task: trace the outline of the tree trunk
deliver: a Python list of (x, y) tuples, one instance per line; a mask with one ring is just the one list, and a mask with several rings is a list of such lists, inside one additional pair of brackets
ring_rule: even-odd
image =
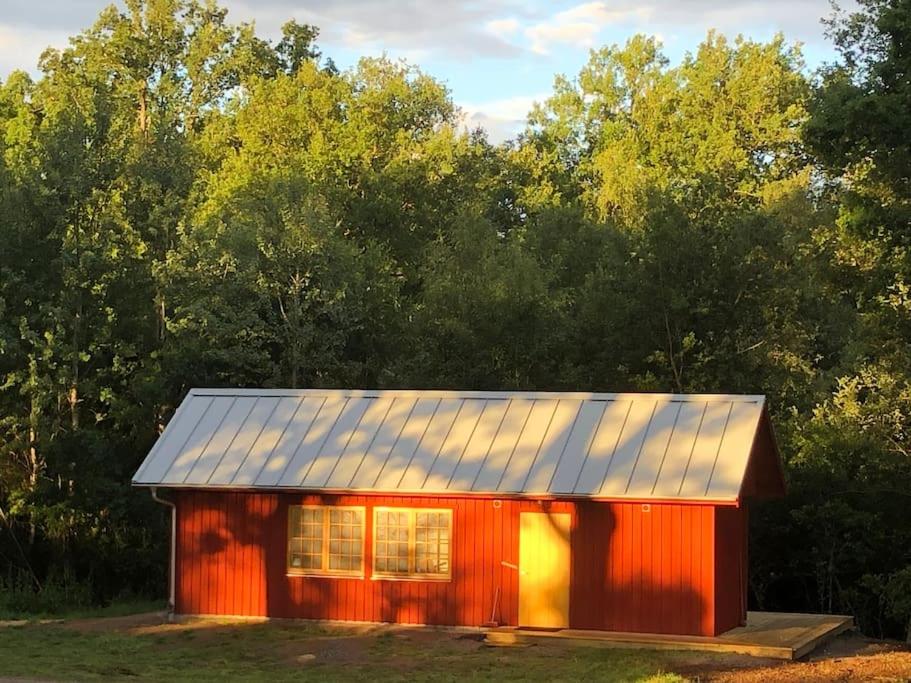
[(166, 306), (164, 296), (159, 289), (156, 293), (154, 299), (155, 333), (155, 337), (158, 342), (163, 342), (166, 335)]
[(70, 411), (71, 424), (73, 431), (78, 430), (79, 426), (79, 415), (78, 411), (79, 393), (79, 377), (80, 369), (79, 364), (81, 321), (81, 293), (77, 292), (77, 300), (76, 309), (73, 321), (73, 334), (71, 368), (70, 386), (67, 395), (67, 400)]
[(148, 105), (147, 101), (148, 97), (148, 88), (147, 83), (144, 79), (140, 84), (138, 94), (138, 127), (144, 138), (147, 136), (149, 126)]
[(669, 322), (667, 311), (664, 311), (664, 321), (666, 334), (668, 359), (673, 377), (676, 390), (679, 393), (683, 393), (682, 372), (682, 368), (678, 366), (675, 355), (673, 339)]
[[(39, 431), (40, 406), (34, 393), (32, 393), (30, 405), (29, 422), (29, 438), (26, 457), (28, 470), (27, 477), (30, 492), (34, 492), (37, 488), (40, 475), (43, 468), (37, 444)], [(29, 546), (33, 546), (35, 541), (37, 529), (33, 519), (29, 519)]]
[(71, 417), (71, 426), (76, 431), (79, 427), (78, 402), (78, 391), (77, 384), (74, 382), (70, 388), (68, 395), (68, 402), (70, 407)]

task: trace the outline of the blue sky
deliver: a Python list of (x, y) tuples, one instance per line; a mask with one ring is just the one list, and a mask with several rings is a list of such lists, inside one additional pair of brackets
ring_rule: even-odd
[[(283, 22), (291, 18), (320, 26), (322, 51), (344, 68), (362, 56), (384, 54), (405, 58), (446, 83), (471, 124), (482, 124), (497, 141), (518, 130), (531, 103), (548, 95), (555, 73), (575, 75), (586, 60), (590, 48), (622, 42), (637, 32), (658, 36), (666, 54), (673, 62), (695, 47), (712, 27), (733, 37), (738, 34), (766, 40), (780, 30), (788, 40), (802, 43), (806, 60), (811, 68), (834, 57), (831, 46), (825, 39), (820, 19), (830, 13), (829, 0), (611, 0), (545, 2), (541, 0), (320, 0), (221, 0), (233, 21), (255, 21), (259, 33), (265, 37), (276, 37)], [(90, 25), (107, 0), (1, 0), (0, 5), (0, 79), (17, 67), (34, 73), (37, 58), (46, 46), (65, 46), (67, 37)]]

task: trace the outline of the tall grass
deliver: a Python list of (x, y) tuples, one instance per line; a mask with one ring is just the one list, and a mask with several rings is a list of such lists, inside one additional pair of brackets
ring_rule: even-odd
[(69, 572), (49, 576), (39, 587), (28, 573), (17, 569), (9, 569), (6, 575), (0, 575), (0, 619), (27, 619), (90, 616), (114, 616), (165, 609), (165, 600), (151, 600), (146, 597), (129, 594), (123, 594), (108, 602), (100, 603), (94, 598), (92, 588), (88, 583), (76, 581)]

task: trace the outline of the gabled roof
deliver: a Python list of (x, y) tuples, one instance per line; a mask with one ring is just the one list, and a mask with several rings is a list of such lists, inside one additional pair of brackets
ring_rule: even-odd
[(222, 389), (192, 389), (133, 478), (134, 485), (191, 488), (283, 489), (436, 494), (474, 494), (570, 496), (598, 498), (738, 500), (755, 446), (778, 461), (771, 429), (759, 430), (765, 416), (763, 396), (494, 392)]

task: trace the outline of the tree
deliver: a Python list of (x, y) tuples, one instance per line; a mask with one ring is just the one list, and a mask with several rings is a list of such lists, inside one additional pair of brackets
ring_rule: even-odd
[[(837, 577), (837, 589), (854, 601), (872, 603), (872, 617), (861, 623), (889, 632), (889, 619), (897, 620), (907, 635), (909, 613), (906, 602), (894, 598), (911, 567), (911, 555), (901, 537), (906, 531), (907, 484), (911, 471), (907, 404), (911, 389), (911, 306), (909, 300), (911, 269), (908, 253), (911, 218), (911, 151), (906, 132), (911, 101), (911, 85), (906, 78), (911, 60), (911, 6), (908, 2), (862, 1), (857, 12), (836, 14), (828, 25), (841, 61), (822, 70), (806, 132), (808, 146), (823, 168), (824, 191), (839, 213), (828, 239), (833, 246), (834, 279), (856, 309), (856, 321), (845, 345), (836, 392), (813, 415), (811, 434), (815, 437), (802, 451), (831, 492), (833, 478), (840, 480), (835, 489), (853, 492), (845, 498), (853, 514), (862, 517), (862, 527), (839, 535), (832, 543), (843, 544), (846, 537), (861, 548), (860, 558), (877, 558), (875, 562), (852, 561)], [(840, 529), (844, 515), (836, 513), (828, 526)]]
[(565, 168), (587, 202), (602, 220), (613, 217), (632, 227), (640, 225), (649, 201), (649, 194), (657, 191), (688, 206), (689, 213), (713, 211), (716, 218), (729, 206), (758, 206), (774, 183), (789, 183), (807, 164), (799, 142), (808, 91), (799, 50), (787, 46), (781, 36), (766, 45), (740, 39), (733, 45), (720, 35), (711, 33), (693, 55), (688, 55), (680, 66), (670, 67), (654, 38), (634, 37), (622, 49), (616, 46), (595, 51), (574, 82), (560, 76), (555, 83), (555, 95), (532, 112), (523, 143)]
[(908, 3), (865, 0), (857, 13), (836, 18), (831, 32), (843, 58), (811, 80), (798, 50), (779, 37), (764, 43), (710, 33), (696, 51), (671, 65), (656, 40), (640, 36), (595, 51), (576, 79), (561, 77), (516, 142), (494, 146), (481, 130), (467, 131), (446, 87), (412, 64), (369, 58), (342, 72), (317, 47), (318, 28), (290, 21), (275, 44), (259, 38), (250, 24), (233, 25), (218, 4), (191, 0), (134, 0), (106, 10), (65, 49), (45, 53), (36, 80), (17, 72), (0, 85), (0, 572), (0, 599), (35, 608), (65, 600), (103, 602), (124, 591), (155, 593), (163, 584), (164, 513), (125, 484), (191, 385), (228, 385), (700, 391), (766, 393), (772, 408), (792, 491), (787, 499), (754, 509), (751, 600), (767, 609), (852, 611), (868, 633), (907, 632), (909, 432), (909, 154), (906, 146)]
[(149, 507), (122, 487), (177, 398), (157, 371), (168, 320), (167, 283), (162, 278), (198, 167), (195, 143), (225, 99), (248, 79), (275, 73), (280, 61), (271, 46), (255, 37), (250, 27), (226, 25), (224, 9), (183, 0), (131, 0), (123, 13), (114, 7), (104, 10), (91, 28), (73, 39), (69, 48), (44, 53), (38, 82), (14, 73), (0, 91), (0, 205), (5, 219), (0, 224), (0, 300), (4, 309), (0, 362), (2, 420), (0, 510), (15, 551), (15, 564), (42, 587), (65, 576), (95, 577), (96, 599), (123, 588), (144, 589), (161, 572), (153, 553), (136, 556), (143, 569), (106, 584), (105, 576), (122, 564), (122, 549), (110, 539), (130, 540), (155, 550), (142, 519)]

